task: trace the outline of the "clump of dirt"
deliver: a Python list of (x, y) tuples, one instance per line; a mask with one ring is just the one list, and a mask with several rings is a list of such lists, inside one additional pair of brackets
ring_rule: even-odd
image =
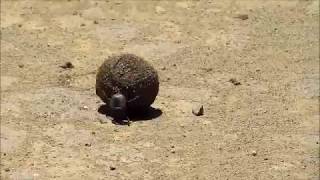
[(154, 101), (158, 93), (159, 89), (159, 81), (157, 71), (147, 62), (142, 58), (132, 54), (121, 54), (112, 56), (105, 60), (105, 61), (98, 70), (96, 78), (96, 94), (108, 105), (113, 94), (120, 93), (126, 97), (127, 101), (128, 110), (140, 110), (148, 108)]

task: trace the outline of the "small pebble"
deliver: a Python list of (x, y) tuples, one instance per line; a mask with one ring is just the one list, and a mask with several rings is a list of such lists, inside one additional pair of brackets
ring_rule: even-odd
[(25, 66), (23, 64), (19, 64), (18, 66), (19, 68), (23, 68)]
[(79, 26), (84, 27), (86, 25), (83, 23)]
[(159, 6), (156, 6), (156, 12), (159, 13), (164, 13), (166, 11), (163, 7)]
[(5, 171), (8, 172), (10, 171), (10, 168), (5, 168)]
[(202, 116), (204, 114), (204, 110), (203, 105), (195, 105), (192, 109), (192, 113), (196, 116)]
[(228, 81), (230, 82), (234, 85), (239, 86), (237, 85), (241, 85), (241, 83), (237, 80), (234, 78), (232, 78)]
[(171, 150), (171, 153), (174, 154), (175, 154), (175, 150)]
[(256, 151), (252, 151), (251, 154), (252, 156), (256, 156), (257, 154), (257, 152)]
[(112, 171), (117, 169), (115, 168), (117, 167), (110, 166), (110, 170), (112, 170)]
[(84, 110), (88, 110), (89, 109), (88, 106), (83, 106), (82, 109)]
[[(101, 124), (105, 124), (109, 122), (107, 121), (111, 120), (107, 117), (108, 118), (101, 118), (100, 121)], [(111, 118), (111, 117), (110, 116), (110, 118)]]
[(100, 23), (96, 20), (94, 20), (94, 24), (98, 24)]
[(85, 145), (86, 147), (90, 147), (92, 145), (90, 143), (86, 143)]
[(268, 158), (264, 158), (264, 160), (268, 160)]
[(61, 68), (65, 69), (69, 69), (74, 68), (74, 65), (70, 62), (66, 62), (65, 64), (60, 66)]
[(237, 16), (234, 18), (238, 18), (242, 20), (247, 20), (249, 18), (247, 14), (241, 14)]

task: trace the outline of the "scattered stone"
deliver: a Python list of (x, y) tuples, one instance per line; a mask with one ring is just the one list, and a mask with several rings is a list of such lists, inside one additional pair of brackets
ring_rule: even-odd
[(257, 154), (257, 152), (256, 151), (252, 151), (251, 154), (252, 156), (256, 156)]
[(195, 105), (192, 109), (192, 113), (196, 116), (202, 116), (204, 114), (204, 110), (203, 105)]
[(112, 118), (108, 116), (109, 117), (104, 118), (100, 118), (100, 123), (103, 124), (109, 123), (107, 122), (113, 119)]
[(70, 62), (66, 62), (65, 64), (60, 66), (61, 68), (66, 69), (70, 69), (74, 68), (74, 65)]
[(156, 12), (160, 14), (160, 13), (164, 13), (166, 11), (163, 7), (159, 6), (156, 7)]
[(84, 106), (80, 109), (84, 110), (88, 110), (90, 108), (88, 106)]
[(18, 27), (21, 28), (22, 26), (22, 24), (19, 24)]
[(172, 144), (171, 148), (175, 148), (174, 144), (173, 146)]
[(110, 169), (111, 171), (116, 170), (116, 167), (112, 166), (110, 166)]
[(161, 70), (166, 70), (166, 67), (162, 67)]
[(247, 14), (240, 14), (235, 17), (236, 18), (243, 20), (247, 20), (249, 18)]
[(100, 23), (96, 20), (94, 20), (94, 24), (98, 24)]
[(234, 78), (232, 78), (228, 81), (230, 82), (234, 85), (237, 86), (242, 84), (237, 80)]
[(264, 160), (268, 160), (268, 158), (264, 158)]
[(91, 144), (89, 143), (85, 143), (86, 148), (87, 147), (91, 147)]
[(80, 26), (82, 27), (86, 26), (83, 22)]
[(19, 64), (18, 66), (19, 68), (23, 68), (25, 66), (23, 64)]
[(175, 150), (171, 150), (171, 153), (174, 154), (176, 153)]
[(10, 170), (10, 168), (5, 168), (5, 172), (9, 172)]

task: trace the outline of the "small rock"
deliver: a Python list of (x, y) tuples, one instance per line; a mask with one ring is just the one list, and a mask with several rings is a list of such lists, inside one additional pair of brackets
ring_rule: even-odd
[(251, 154), (252, 156), (256, 156), (257, 154), (257, 152), (256, 151), (252, 151)]
[(116, 170), (116, 167), (110, 166), (110, 169), (111, 171)]
[(264, 158), (264, 160), (268, 160), (268, 158)]
[(108, 123), (109, 120), (111, 120), (111, 116), (110, 118), (108, 117), (106, 118), (101, 118), (100, 121), (101, 124), (105, 124)]
[(237, 85), (241, 85), (241, 83), (237, 80), (234, 78), (232, 78), (228, 81), (230, 82), (234, 85), (239, 86)]
[(18, 27), (21, 28), (22, 26), (22, 24), (19, 24)]
[(203, 105), (195, 105), (192, 109), (192, 113), (196, 116), (202, 116), (204, 114), (204, 110)]
[(175, 150), (171, 150), (171, 153), (174, 154), (176, 153)]
[(159, 13), (164, 13), (166, 11), (163, 7), (159, 6), (156, 7), (156, 12)]
[(173, 146), (172, 144), (171, 148), (175, 148), (174, 144)]
[(19, 64), (18, 66), (19, 68), (23, 68), (25, 66), (23, 64)]
[(80, 26), (82, 27), (86, 26), (83, 22)]
[(89, 109), (88, 106), (84, 106), (80, 109), (87, 110)]
[(86, 148), (87, 147), (91, 147), (91, 144), (89, 143), (85, 143)]
[(10, 168), (5, 168), (5, 172), (9, 172), (10, 170)]
[(98, 24), (100, 23), (96, 20), (94, 20), (94, 24)]
[(161, 70), (166, 70), (166, 67), (162, 67)]
[(249, 18), (247, 14), (241, 14), (237, 16), (234, 18), (238, 18), (242, 20), (247, 20)]
[(74, 65), (70, 62), (66, 62), (65, 64), (60, 66), (61, 68), (65, 69), (69, 69), (74, 68)]

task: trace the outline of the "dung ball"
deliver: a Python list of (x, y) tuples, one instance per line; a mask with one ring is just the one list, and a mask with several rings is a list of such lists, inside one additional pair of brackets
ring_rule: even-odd
[(142, 58), (137, 56), (133, 54), (122, 54), (118, 55), (114, 55), (106, 59), (100, 67), (96, 76), (96, 93), (106, 104), (110, 104), (111, 97), (115, 94), (120, 93), (126, 97), (128, 110), (143, 110), (148, 108), (154, 101), (158, 93), (159, 89), (159, 80), (157, 72), (149, 63)]

